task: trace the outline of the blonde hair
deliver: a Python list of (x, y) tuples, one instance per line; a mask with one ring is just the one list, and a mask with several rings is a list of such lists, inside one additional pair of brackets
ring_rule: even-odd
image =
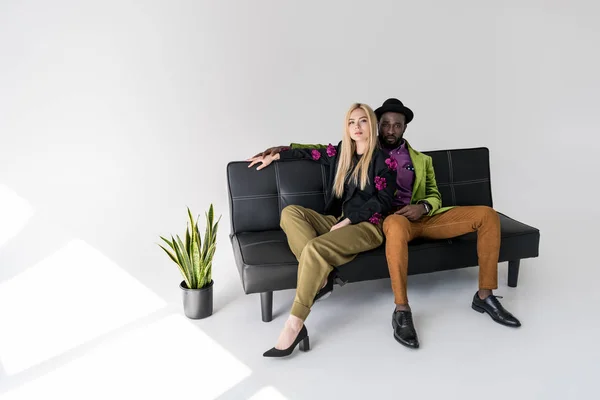
[(358, 185), (359, 181), (361, 190), (363, 191), (369, 180), (368, 175), (369, 166), (372, 160), (374, 152), (379, 144), (377, 137), (377, 119), (374, 112), (367, 104), (356, 103), (351, 106), (346, 115), (345, 122), (345, 133), (342, 139), (341, 149), (339, 157), (338, 168), (336, 173), (333, 187), (333, 191), (336, 197), (341, 198), (343, 194), (345, 180), (352, 165), (352, 160), (353, 156), (356, 151), (356, 145), (349, 132), (349, 121), (351, 113), (355, 110), (360, 108), (366, 113), (371, 132), (367, 140), (367, 148), (354, 169), (350, 178), (354, 184)]

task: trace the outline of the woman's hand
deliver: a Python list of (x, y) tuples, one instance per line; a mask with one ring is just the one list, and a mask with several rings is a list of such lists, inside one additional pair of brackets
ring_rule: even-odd
[(271, 155), (270, 154), (263, 157), (264, 156), (256, 156), (246, 160), (250, 162), (248, 168), (250, 168), (255, 165), (259, 163), (263, 163), (255, 169), (260, 170), (266, 167), (272, 163), (272, 161), (281, 159), (280, 158), (280, 156), (277, 152), (277, 154)]
[(335, 225), (329, 230), (332, 231), (347, 226), (351, 224), (351, 221), (347, 218), (346, 218)]

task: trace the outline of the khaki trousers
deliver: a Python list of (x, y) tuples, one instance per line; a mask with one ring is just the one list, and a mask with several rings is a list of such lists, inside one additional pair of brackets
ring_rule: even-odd
[(385, 219), (383, 225), (386, 241), (386, 256), (396, 304), (407, 304), (408, 246), (408, 242), (419, 237), (431, 239), (447, 239), (455, 237), (471, 232), (477, 232), (477, 250), (479, 265), (479, 289), (497, 289), (497, 274), (501, 235), (499, 215), (492, 208), (485, 206), (459, 206), (440, 214), (429, 217), (424, 217), (416, 221), (412, 222), (403, 216), (392, 214)]
[(331, 227), (337, 223), (337, 218), (333, 216), (320, 214), (310, 209), (295, 205), (284, 207), (282, 212), (280, 225), (286, 234), (290, 248), (299, 261), (296, 294), (292, 308), (291, 314), (303, 320), (307, 318), (314, 301), (314, 297), (321, 287), (323, 282), (333, 269), (354, 259), (359, 253), (379, 247), (383, 242), (383, 235), (381, 223), (376, 225), (369, 222), (363, 222), (330, 231)]

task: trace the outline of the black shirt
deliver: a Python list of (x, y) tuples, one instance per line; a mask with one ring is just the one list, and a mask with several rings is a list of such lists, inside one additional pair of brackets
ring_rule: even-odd
[[(362, 190), (353, 182), (348, 180), (352, 173), (347, 175), (344, 184), (344, 193), (341, 198), (337, 198), (333, 192), (333, 186), (338, 165), (342, 142), (340, 141), (337, 146), (330, 145), (317, 148), (292, 148), (280, 153), (281, 161), (300, 159), (307, 159), (315, 161), (323, 165), (329, 166), (329, 171), (326, 190), (325, 207), (324, 211), (325, 215), (339, 216), (343, 212), (344, 216), (350, 219), (351, 223), (355, 224), (368, 221), (372, 223), (379, 223), (382, 217), (388, 215), (391, 210), (396, 185), (397, 175), (396, 170), (391, 170), (385, 161), (390, 156), (379, 148), (373, 153), (373, 157), (368, 170), (368, 183)], [(352, 172), (361, 156), (353, 154)]]
[(344, 185), (343, 202), (344, 206), (342, 210), (343, 214), (342, 217), (348, 214), (347, 205), (346, 201), (350, 200), (352, 194), (350, 188), (350, 180), (352, 179), (352, 175), (358, 163), (363, 156), (356, 153), (353, 154), (352, 160), (352, 164), (347, 175), (346, 176)]

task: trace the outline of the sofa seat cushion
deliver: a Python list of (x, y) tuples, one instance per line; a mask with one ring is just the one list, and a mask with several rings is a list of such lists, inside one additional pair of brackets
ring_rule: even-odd
[[(235, 256), (245, 293), (255, 293), (273, 290), (291, 289), (296, 287), (297, 260), (289, 248), (285, 233), (279, 229), (260, 232), (249, 232), (239, 233), (231, 236)], [(476, 243), (477, 237), (475, 232), (446, 240), (432, 240), (416, 239), (409, 244), (409, 275), (466, 267), (477, 265)], [(500, 262), (538, 256), (539, 230), (499, 213), (501, 224), (501, 241)], [(341, 277), (349, 282), (355, 282), (389, 277), (385, 256), (385, 245), (378, 248), (358, 255), (353, 261), (340, 267), (338, 271)]]

